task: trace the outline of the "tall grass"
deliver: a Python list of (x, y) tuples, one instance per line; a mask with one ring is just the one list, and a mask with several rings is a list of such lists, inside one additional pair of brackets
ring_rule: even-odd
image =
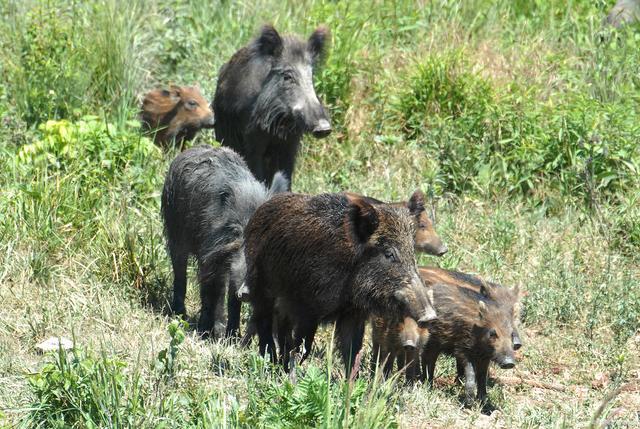
[[(433, 205), (438, 207), (437, 228), (451, 249), (442, 260), (422, 256), (419, 262), (472, 272), (523, 289), (524, 374), (554, 382), (560, 370), (568, 391), (546, 393), (543, 407), (529, 387), (493, 386), (491, 396), (504, 413), (496, 418), (509, 427), (587, 424), (602, 396), (591, 384), (594, 372), (625, 382), (638, 363), (634, 340), (640, 327), (638, 252), (640, 246), (639, 43), (637, 27), (616, 30), (600, 25), (611, 1), (442, 0), (437, 2), (393, 1), (272, 1), (245, 2), (172, 0), (100, 1), (0, 1), (0, 284), (0, 413), (0, 424), (32, 426), (241, 427), (255, 426), (392, 427), (399, 425), (469, 426), (479, 413), (459, 410), (458, 387), (447, 382), (454, 365), (444, 364), (444, 388), (405, 388), (364, 375), (353, 384), (343, 382), (331, 361), (330, 341), (320, 332), (317, 348), (294, 384), (254, 353), (231, 344), (201, 342), (176, 322), (167, 337), (164, 313), (171, 276), (159, 214), (159, 196), (164, 174), (175, 153), (163, 153), (138, 132), (136, 96), (154, 84), (199, 82), (211, 98), (220, 66), (266, 22), (306, 37), (323, 22), (332, 30), (332, 49), (315, 79), (318, 92), (332, 113), (335, 133), (325, 140), (304, 140), (293, 190), (311, 193), (352, 190), (386, 200), (406, 199), (417, 186), (431, 191)], [(82, 332), (77, 350), (43, 359), (31, 350), (43, 337)], [(186, 301), (192, 315), (197, 316), (197, 288), (191, 287)], [(203, 132), (195, 143), (213, 143), (211, 135)]]
[(153, 5), (146, 1), (128, 2), (125, 8), (119, 0), (105, 0), (87, 3), (59, 1), (18, 2), (11, 0), (2, 4), (2, 45), (4, 54), (0, 61), (6, 71), (4, 84), (8, 86), (7, 96), (16, 101), (17, 112), (27, 124), (37, 124), (47, 119), (76, 118), (84, 114), (105, 114), (119, 125), (124, 125), (137, 103), (136, 97), (143, 88), (153, 59), (154, 41), (148, 28), (154, 15)]

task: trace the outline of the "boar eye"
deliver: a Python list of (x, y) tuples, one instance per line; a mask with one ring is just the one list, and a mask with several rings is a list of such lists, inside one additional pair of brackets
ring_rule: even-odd
[(385, 249), (384, 254), (384, 255), (388, 260), (392, 262), (396, 262), (397, 260), (395, 253), (390, 249)]
[(489, 332), (489, 334), (490, 338), (495, 339), (498, 337), (497, 333), (495, 329), (491, 329)]
[(420, 222), (419, 225), (419, 227), (425, 229), (423, 228), (427, 228), (427, 227), (426, 223), (422, 222)]
[(283, 72), (283, 80), (286, 82), (292, 82), (294, 79), (293, 73), (290, 71), (287, 71)]
[(187, 106), (190, 108), (195, 108), (199, 105), (198, 104), (195, 100), (190, 100), (187, 102)]

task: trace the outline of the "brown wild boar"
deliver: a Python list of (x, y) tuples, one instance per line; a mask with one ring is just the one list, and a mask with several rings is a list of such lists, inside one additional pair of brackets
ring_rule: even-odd
[(273, 340), (273, 323), (277, 313), (278, 334), (286, 341), (279, 351), (286, 369), (289, 350), (297, 350), (304, 342), (308, 351), (319, 324), (336, 322), (336, 338), (348, 374), (356, 370), (363, 339), (365, 322), (371, 314), (397, 314), (411, 317), (419, 323), (424, 324), (436, 316), (423, 284), (418, 274), (413, 245), (414, 225), (408, 211), (381, 204), (370, 204), (365, 199), (338, 194), (307, 195), (295, 194), (281, 194), (262, 204), (251, 218), (244, 232), (247, 269), (246, 281), (253, 310), (252, 319), (258, 333), (260, 354), (269, 351), (275, 362), (275, 344)]
[(141, 115), (141, 123), (143, 131), (152, 136), (155, 143), (160, 146), (166, 148), (174, 144), (182, 148), (184, 143), (193, 139), (199, 130), (205, 128), (214, 128), (214, 115), (208, 103), (204, 98), (198, 87), (184, 87), (172, 86), (168, 89), (155, 89), (146, 94), (143, 100)]
[(522, 342), (517, 329), (518, 322), (520, 319), (520, 308), (518, 299), (519, 293), (518, 287), (511, 289), (492, 282), (486, 281), (476, 276), (453, 270), (448, 270), (440, 268), (421, 266), (419, 270), (420, 275), (424, 282), (427, 286), (439, 283), (445, 283), (468, 288), (482, 294), (502, 306), (506, 312), (512, 316), (512, 339), (514, 350), (519, 350), (522, 346)]
[[(416, 251), (423, 252), (437, 256), (441, 256), (447, 252), (447, 248), (437, 234), (425, 208), (424, 193), (418, 189), (411, 196), (408, 201), (392, 203), (388, 205), (401, 209), (408, 209), (415, 226), (414, 247)], [(350, 192), (343, 192), (349, 198), (355, 198), (362, 199), (371, 204), (385, 204), (382, 201)], [(255, 335), (255, 326), (251, 320), (241, 343), (247, 345), (251, 342), (251, 338)], [(249, 300), (249, 289), (245, 283), (237, 291), (238, 299), (245, 302)]]
[(465, 402), (470, 405), (473, 401), (474, 392), (477, 388), (477, 398), (483, 403), (486, 399), (486, 386), (489, 364), (493, 361), (504, 369), (514, 368), (516, 362), (512, 342), (511, 316), (498, 304), (484, 295), (468, 288), (444, 283), (436, 283), (428, 287), (433, 291), (433, 301), (438, 317), (427, 323), (429, 338), (422, 354), (422, 377), (427, 374), (430, 385), (433, 381), (436, 361), (441, 353), (452, 355), (463, 365), (465, 378)]

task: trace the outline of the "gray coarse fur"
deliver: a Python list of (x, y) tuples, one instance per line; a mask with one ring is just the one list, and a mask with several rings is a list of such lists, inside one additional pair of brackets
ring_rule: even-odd
[(606, 19), (607, 22), (611, 25), (618, 28), (626, 24), (636, 23), (640, 21), (640, 0), (618, 0), (611, 10)]
[(216, 139), (223, 145), (234, 149), (246, 159), (249, 168), (256, 177), (269, 183), (274, 173), (281, 170), (291, 182), (298, 148), (303, 134), (311, 133), (318, 138), (326, 137), (331, 131), (329, 118), (315, 91), (313, 84), (313, 71), (323, 57), (328, 31), (325, 27), (318, 27), (306, 42), (294, 36), (282, 36), (271, 26), (265, 26), (258, 37), (236, 52), (220, 70), (216, 92), (212, 105), (216, 119), (215, 128)]
[[(186, 269), (189, 255), (194, 255), (197, 262), (202, 306), (198, 330), (207, 336), (211, 332), (218, 338), (224, 331), (223, 303), (226, 289), (235, 291), (244, 280), (246, 269), (243, 247), (244, 229), (249, 219), (260, 205), (274, 194), (287, 190), (288, 182), (281, 172), (276, 173), (270, 189), (254, 178), (243, 159), (231, 149), (199, 146), (183, 151), (172, 163), (167, 174), (162, 195), (161, 207), (167, 241), (174, 272), (174, 294), (172, 309), (175, 313), (185, 314), (184, 298), (186, 291)], [(230, 293), (228, 300), (229, 319), (227, 323), (227, 334), (236, 333), (239, 323), (240, 304), (234, 293)]]

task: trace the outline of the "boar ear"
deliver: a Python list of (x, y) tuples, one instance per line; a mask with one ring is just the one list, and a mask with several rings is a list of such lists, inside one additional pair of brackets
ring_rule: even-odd
[(519, 286), (517, 285), (512, 289), (512, 293), (513, 295), (515, 300), (517, 300), (519, 296)]
[(269, 192), (270, 197), (279, 193), (288, 192), (289, 182), (285, 175), (282, 171), (279, 171), (274, 174)]
[(270, 25), (265, 25), (262, 29), (260, 34), (256, 41), (256, 45), (260, 53), (264, 55), (277, 57), (281, 54), (283, 47), (283, 41), (281, 37), (274, 27)]
[(348, 196), (350, 203), (349, 221), (353, 232), (357, 240), (361, 243), (366, 243), (377, 228), (379, 223), (378, 214), (374, 206), (365, 201), (360, 197), (354, 197)]
[(479, 313), (480, 319), (484, 319), (486, 315), (487, 311), (487, 309), (486, 305), (484, 301), (479, 301), (478, 305), (479, 309)]
[(314, 62), (320, 61), (323, 59), (326, 52), (326, 47), (328, 44), (327, 40), (330, 36), (330, 31), (326, 26), (322, 25), (317, 28), (308, 39), (308, 49), (312, 56)]
[(412, 216), (417, 216), (425, 210), (425, 200), (424, 193), (418, 189), (414, 191), (414, 192), (407, 203), (407, 206)]
[(489, 291), (485, 283), (483, 282), (480, 287), (480, 294), (485, 297), (489, 297)]

